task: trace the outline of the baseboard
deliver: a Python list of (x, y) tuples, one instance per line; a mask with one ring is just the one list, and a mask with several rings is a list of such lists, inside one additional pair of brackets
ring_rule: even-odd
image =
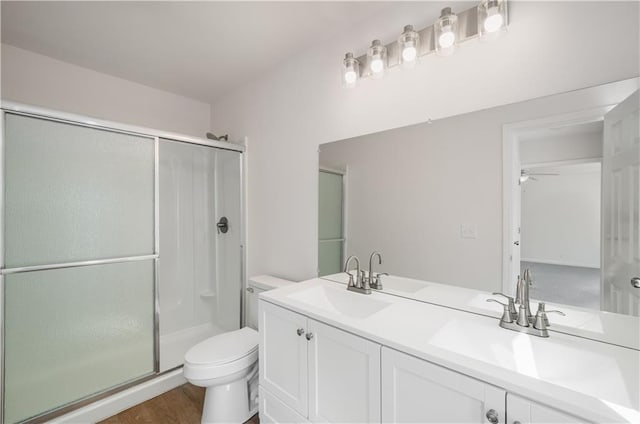
[(67, 414), (56, 418), (48, 423), (72, 424), (85, 423), (95, 423), (110, 417), (179, 386), (187, 382), (182, 373), (182, 368), (180, 368), (161, 375), (153, 379), (98, 401)]

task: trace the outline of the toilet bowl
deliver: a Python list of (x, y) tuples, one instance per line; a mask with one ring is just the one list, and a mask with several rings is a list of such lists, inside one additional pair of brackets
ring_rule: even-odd
[(294, 283), (293, 282), (269, 276), (260, 276), (249, 279), (247, 306), (247, 322), (249, 326), (241, 329), (223, 333), (207, 339), (193, 346), (185, 355), (183, 371), (185, 378), (192, 384), (206, 388), (202, 419), (202, 424), (233, 423), (243, 423), (257, 413), (258, 407), (258, 350), (259, 338), (257, 328), (258, 293), (275, 288)]

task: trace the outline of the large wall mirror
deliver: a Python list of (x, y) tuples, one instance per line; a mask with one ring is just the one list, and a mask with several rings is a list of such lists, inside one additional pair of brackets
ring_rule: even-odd
[(382, 265), (375, 261), (375, 271), (388, 273), (389, 288), (382, 292), (498, 317), (501, 312), (499, 305), (485, 302), (493, 291), (514, 295), (517, 278), (530, 269), (532, 302), (541, 300), (566, 313), (566, 317), (553, 316), (552, 329), (639, 349), (640, 279), (640, 163), (639, 78), (629, 79), (326, 144), (320, 145), (319, 236), (319, 276), (345, 283), (344, 260), (348, 255), (357, 255), (367, 270), (371, 252), (378, 251), (382, 254)]

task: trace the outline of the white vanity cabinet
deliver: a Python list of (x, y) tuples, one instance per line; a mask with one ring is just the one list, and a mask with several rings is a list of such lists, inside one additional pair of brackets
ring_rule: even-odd
[(336, 422), (363, 423), (380, 422), (380, 345), (264, 301), (260, 301), (259, 311), (260, 343), (260, 361), (259, 365), (261, 392), (261, 422), (287, 423), (299, 421), (296, 416), (314, 423), (329, 423)]
[(584, 419), (550, 408), (546, 406), (510, 393), (508, 393), (507, 398), (508, 416), (507, 416), (509, 424), (572, 424), (586, 423), (591, 422)]
[(492, 423), (505, 423), (505, 391), (491, 385), (389, 348), (382, 347), (382, 422), (387, 423)]

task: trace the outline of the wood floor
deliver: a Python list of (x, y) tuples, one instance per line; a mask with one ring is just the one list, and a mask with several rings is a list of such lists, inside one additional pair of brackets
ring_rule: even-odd
[[(161, 395), (133, 407), (103, 421), (97, 424), (134, 424), (142, 423), (165, 424), (200, 424), (205, 390), (206, 389), (189, 384), (185, 384)], [(246, 424), (259, 424), (259, 419), (257, 415), (248, 420)]]

